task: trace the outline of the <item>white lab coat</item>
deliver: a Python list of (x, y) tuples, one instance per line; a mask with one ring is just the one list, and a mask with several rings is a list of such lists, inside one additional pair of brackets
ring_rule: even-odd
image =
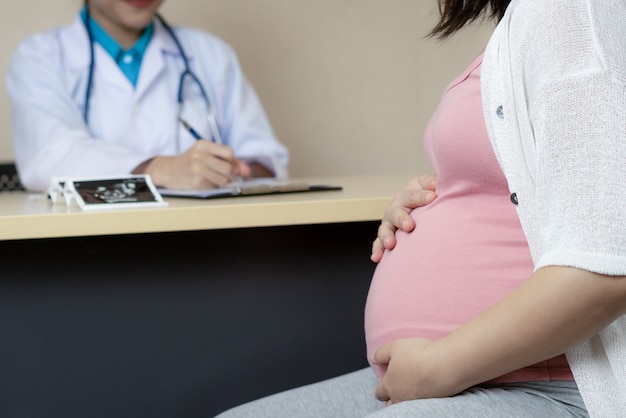
[[(16, 164), (22, 184), (29, 190), (46, 190), (52, 177), (101, 176), (127, 174), (144, 161), (158, 155), (176, 155), (191, 147), (195, 140), (177, 121), (178, 106), (176, 98), (179, 80), (184, 68), (182, 57), (172, 38), (156, 19), (153, 37), (145, 53), (136, 87), (131, 84), (108, 53), (98, 44), (94, 44), (95, 64), (90, 102), (89, 126), (85, 125), (83, 118), (84, 101), (90, 60), (88, 37), (81, 19), (77, 17), (71, 26), (53, 29), (30, 37), (20, 44), (8, 67), (7, 87), (12, 107), (13, 136)], [(205, 32), (187, 28), (174, 28), (189, 60), (191, 70), (200, 80), (212, 103), (224, 144), (231, 147), (238, 158), (255, 160), (270, 166), (279, 178), (287, 177), (288, 151), (276, 138), (257, 95), (243, 74), (234, 51), (221, 40)], [(194, 82), (185, 83), (183, 116), (206, 140), (211, 138), (205, 102)]]

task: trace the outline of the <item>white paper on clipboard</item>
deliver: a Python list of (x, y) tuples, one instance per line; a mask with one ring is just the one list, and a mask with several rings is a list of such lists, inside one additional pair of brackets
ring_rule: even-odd
[(162, 196), (171, 197), (177, 197), (200, 198), (205, 199), (214, 198), (244, 196), (251, 196), (271, 194), (301, 192), (329, 190), (341, 190), (341, 186), (321, 185), (312, 185), (307, 182), (301, 181), (280, 180), (274, 179), (261, 178), (257, 179), (252, 179), (230, 183), (229, 185), (223, 188), (196, 190), (179, 190), (160, 188), (158, 189)]

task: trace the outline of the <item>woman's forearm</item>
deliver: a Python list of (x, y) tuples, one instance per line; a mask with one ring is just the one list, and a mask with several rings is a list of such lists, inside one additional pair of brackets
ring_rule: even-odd
[(604, 276), (569, 267), (547, 267), (537, 271), (521, 286), (493, 307), (447, 336), (429, 346), (432, 367), (439, 367), (441, 379), (450, 379), (444, 385), (461, 390), (526, 366), (554, 357), (596, 334), (622, 314), (626, 313), (626, 276), (614, 277)]

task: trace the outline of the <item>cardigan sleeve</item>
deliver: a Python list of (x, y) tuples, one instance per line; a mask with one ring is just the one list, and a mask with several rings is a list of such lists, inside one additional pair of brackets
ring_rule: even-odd
[(534, 132), (536, 153), (535, 172), (536, 221), (542, 244), (543, 253), (538, 255), (536, 268), (548, 265), (569, 265), (604, 274), (615, 275), (626, 275), (626, 80), (611, 70), (601, 70), (568, 76), (542, 87), (529, 110)]
[[(626, 0), (512, 0), (487, 49), (481, 75), (487, 126), (497, 155), (513, 192), (520, 191), (518, 211), (537, 268), (549, 265), (567, 265), (601, 273), (616, 275), (626, 275), (626, 22)], [(619, 318), (596, 336), (565, 353), (591, 417), (626, 417), (626, 315)], [(496, 106), (504, 110), (496, 117)]]
[(551, 265), (567, 265), (609, 275), (626, 275), (626, 25), (623, 18), (625, 11), (623, 1), (607, 0), (600, 3), (584, 0), (555, 2), (540, 0), (533, 2), (518, 2), (519, 6), (512, 14), (510, 23), (511, 61), (515, 94), (518, 98), (517, 106), (525, 115), (518, 115), (522, 125), (529, 124), (531, 135), (523, 135), (524, 146), (531, 157), (529, 164), (533, 182), (534, 208), (533, 220), (541, 250), (535, 255), (536, 268)]

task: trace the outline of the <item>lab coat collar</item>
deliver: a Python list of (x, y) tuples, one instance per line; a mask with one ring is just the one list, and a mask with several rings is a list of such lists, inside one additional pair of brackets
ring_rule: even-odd
[(60, 39), (63, 51), (63, 58), (64, 67), (70, 70), (80, 70), (89, 66), (89, 42), (87, 33), (79, 14), (78, 14), (71, 25), (60, 31)]
[(136, 88), (136, 95), (141, 96), (152, 84), (158, 77), (161, 72), (165, 70), (165, 55), (173, 56), (181, 59), (181, 67), (182, 65), (182, 57), (173, 39), (158, 19), (154, 19), (154, 31), (152, 39), (144, 55)]
[[(144, 55), (139, 77), (135, 91), (136, 96), (141, 96), (151, 85), (165, 67), (164, 55), (181, 58), (181, 68), (183, 68), (182, 57), (173, 39), (158, 19), (155, 19), (153, 36)], [(87, 31), (78, 13), (72, 24), (61, 31), (60, 36), (64, 51), (63, 58), (65, 67), (69, 70), (83, 71), (87, 69), (90, 63), (89, 48), (89, 43)], [(131, 85), (108, 54), (98, 46), (94, 44), (96, 55), (96, 66), (103, 69), (103, 78), (119, 88), (128, 88), (133, 89)], [(186, 49), (188, 60), (193, 58)]]

